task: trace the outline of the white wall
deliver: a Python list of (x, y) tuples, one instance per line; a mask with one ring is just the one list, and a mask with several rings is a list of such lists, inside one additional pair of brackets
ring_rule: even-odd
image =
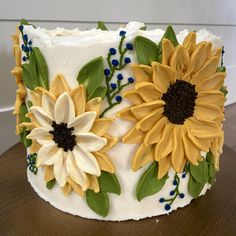
[(163, 1), (155, 0), (118, 0), (114, 1), (108, 0), (88, 0), (84, 1), (78, 0), (26, 0), (22, 1), (16, 0), (0, 1), (0, 102), (0, 153), (18, 141), (18, 137), (14, 133), (15, 118), (11, 114), (15, 98), (15, 92), (16, 88), (14, 78), (11, 76), (10, 71), (14, 65), (11, 46), (11, 36), (14, 32), (19, 19), (24, 18), (38, 26), (52, 28), (59, 26), (69, 28), (77, 27), (84, 29), (95, 27), (98, 20), (103, 20), (110, 29), (112, 29), (131, 20), (135, 20), (143, 22), (151, 29), (156, 27), (163, 28), (168, 24), (172, 24), (176, 32), (186, 28), (190, 30), (197, 30), (201, 28), (205, 28), (217, 35), (223, 37), (226, 52), (224, 60), (225, 64), (228, 68), (228, 74), (227, 83), (229, 91), (227, 105), (236, 101), (236, 92), (233, 91), (236, 86), (236, 62), (235, 58), (236, 52), (236, 0), (167, 0)]

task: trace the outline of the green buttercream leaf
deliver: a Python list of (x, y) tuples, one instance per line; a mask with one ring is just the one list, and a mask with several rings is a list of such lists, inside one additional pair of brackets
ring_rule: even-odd
[(208, 166), (206, 161), (205, 159), (202, 161), (198, 162), (198, 166), (192, 165), (190, 162), (190, 173), (192, 177), (193, 177), (196, 182), (201, 183), (206, 183), (208, 180)]
[(32, 145), (32, 141), (31, 140), (26, 138), (27, 136), (30, 132), (24, 128), (23, 128), (21, 133), (20, 136), (21, 141), (23, 144), (25, 148), (27, 148), (31, 146)]
[(23, 103), (20, 108), (20, 115), (19, 113), (20, 117), (20, 121), (23, 122), (30, 122), (30, 119), (26, 117), (26, 115), (28, 112), (28, 110), (25, 103)]
[(220, 90), (224, 95), (225, 97), (228, 93), (227, 86), (222, 86), (220, 89)]
[(220, 66), (222, 67), (218, 67), (216, 71), (219, 72), (226, 72), (226, 67), (224, 66)]
[(134, 45), (136, 50), (137, 57), (139, 64), (150, 65), (152, 64), (150, 63), (157, 60), (158, 51), (159, 51), (157, 44), (150, 40), (146, 38), (141, 36), (137, 36), (134, 41)]
[(190, 178), (188, 184), (188, 190), (191, 195), (193, 198), (197, 198), (200, 194), (205, 184), (206, 183), (200, 183), (196, 182), (192, 176), (190, 174)]
[(27, 103), (27, 104), (29, 108), (33, 106), (32, 100), (31, 102), (30, 99)]
[(162, 40), (165, 38), (170, 40), (174, 47), (175, 47), (179, 44), (177, 40), (176, 35), (172, 27), (172, 26), (169, 25), (166, 29), (166, 30), (161, 40), (158, 45), (159, 49), (158, 55), (157, 59), (159, 63), (160, 62), (162, 61)]
[(30, 58), (30, 63), (34, 63), (34, 70), (33, 68), (35, 79), (37, 78), (39, 86), (43, 87), (47, 89), (49, 89), (48, 71), (48, 67), (44, 57), (41, 52), (39, 48), (35, 47), (33, 47), (33, 51), (31, 55), (34, 57), (32, 58)]
[(146, 197), (154, 194), (160, 191), (163, 187), (168, 177), (168, 175), (165, 175), (163, 178), (159, 179), (157, 177), (158, 170), (158, 166), (157, 162), (154, 162), (146, 171), (142, 176), (139, 181), (136, 190), (136, 196), (138, 200), (139, 201), (140, 201)]
[(206, 160), (208, 164), (208, 184), (209, 182), (212, 186), (213, 185), (215, 181), (216, 173), (213, 163), (213, 154), (210, 152), (208, 152), (206, 156)]
[(89, 98), (89, 100), (96, 97), (101, 97), (103, 100), (106, 95), (107, 89), (105, 86), (101, 86), (97, 88), (96, 89), (91, 95)]
[(121, 191), (120, 185), (118, 180), (115, 174), (107, 173), (109, 172), (102, 171), (100, 176), (98, 177), (99, 185), (102, 191), (107, 192), (114, 193), (118, 195), (120, 195)]
[(53, 188), (56, 182), (55, 178), (51, 180), (46, 183), (46, 187), (50, 190)]
[(98, 21), (98, 24), (97, 29), (100, 29), (104, 31), (108, 31), (108, 28), (105, 26), (104, 22), (100, 21)]
[(37, 79), (36, 81), (33, 75), (33, 69), (32, 64), (30, 64), (24, 63), (26, 64), (22, 64), (22, 68), (23, 70), (22, 74), (23, 80), (25, 85), (28, 89), (33, 90), (38, 86)]
[(24, 19), (21, 19), (20, 21), (20, 25), (32, 25), (35, 29), (36, 27), (32, 24), (28, 23), (28, 21)]
[(147, 28), (147, 26), (143, 26), (142, 28), (141, 26), (139, 30), (141, 30), (145, 31)]
[(77, 77), (79, 84), (83, 84), (86, 87), (88, 96), (89, 97), (92, 95), (101, 84), (104, 78), (104, 73), (103, 58), (101, 57), (99, 57), (92, 60), (83, 66), (79, 73)]
[(86, 201), (88, 205), (93, 211), (99, 215), (103, 216), (103, 217), (107, 216), (109, 209), (109, 200), (106, 192), (101, 191), (97, 193), (96, 193), (92, 190), (87, 190), (86, 193)]

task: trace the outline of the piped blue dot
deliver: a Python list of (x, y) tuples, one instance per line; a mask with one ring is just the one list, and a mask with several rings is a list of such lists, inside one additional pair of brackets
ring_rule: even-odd
[(116, 49), (114, 48), (110, 48), (109, 50), (111, 55), (115, 55), (116, 53)]
[(185, 178), (186, 176), (186, 174), (184, 172), (182, 175), (182, 178)]
[(24, 27), (23, 25), (20, 25), (19, 28), (20, 31), (23, 31)]
[(179, 196), (182, 200), (185, 196), (185, 194), (184, 193), (180, 193)]
[(25, 46), (24, 49), (25, 52), (28, 52), (29, 51), (29, 47)]
[(29, 47), (29, 51), (32, 52), (32, 47)]
[(131, 43), (127, 43), (126, 46), (127, 49), (129, 50), (133, 50), (133, 45)]
[(110, 71), (109, 69), (105, 69), (104, 72), (104, 73), (107, 77), (108, 75), (109, 77)]
[(175, 193), (175, 191), (171, 191), (170, 194), (170, 196), (173, 196)]
[(118, 66), (119, 62), (117, 59), (113, 59), (112, 61), (112, 65), (117, 66)]
[(161, 203), (165, 202), (164, 201), (164, 198), (160, 198), (159, 201)]
[(119, 94), (117, 97), (116, 95), (116, 100), (117, 102), (121, 102), (122, 100), (122, 98)]
[(128, 80), (129, 83), (134, 83), (134, 79), (131, 77), (129, 77)]
[(173, 185), (177, 185), (177, 181), (175, 179), (173, 182)]
[(166, 204), (165, 206), (165, 210), (168, 210), (166, 211), (170, 210), (171, 207), (170, 204)]
[(125, 57), (124, 61), (127, 65), (128, 64), (131, 62), (131, 59), (128, 57)]
[(119, 80), (123, 80), (123, 76), (120, 72), (117, 76), (118, 81)]
[(28, 37), (25, 33), (23, 36), (23, 40), (26, 41), (28, 41)]
[(126, 35), (126, 31), (122, 31), (124, 30), (120, 31), (119, 35), (121, 36), (121, 37)]
[(27, 60), (26, 56), (23, 56), (22, 60), (25, 61)]
[(22, 43), (21, 48), (24, 52), (25, 47), (24, 43), (23, 45)]
[(116, 89), (117, 85), (115, 83), (111, 83), (110, 85), (113, 90)]
[(27, 43), (30, 45), (32, 45), (32, 41), (31, 40)]

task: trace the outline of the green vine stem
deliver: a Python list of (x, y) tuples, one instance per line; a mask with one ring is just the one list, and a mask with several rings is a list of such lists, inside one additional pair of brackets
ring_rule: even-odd
[(123, 77), (121, 73), (117, 75), (117, 82), (115, 83), (111, 83), (112, 80), (115, 74), (115, 72), (123, 70), (131, 61), (129, 57), (125, 57), (126, 52), (129, 50), (133, 50), (133, 46), (131, 43), (127, 43), (125, 48), (124, 45), (124, 41), (126, 37), (125, 34), (127, 33), (124, 31), (120, 31), (120, 36), (121, 38), (118, 47), (118, 60), (116, 59), (112, 59), (112, 56), (117, 54), (117, 50), (114, 48), (110, 48), (108, 55), (106, 60), (109, 68), (108, 68), (104, 70), (106, 87), (106, 96), (108, 104), (108, 108), (107, 106), (100, 115), (100, 117), (103, 117), (105, 113), (111, 109), (115, 106), (121, 103), (122, 99), (123, 98), (119, 95), (123, 88), (130, 84), (134, 82), (134, 78), (128, 78), (128, 82), (123, 84), (122, 83)]

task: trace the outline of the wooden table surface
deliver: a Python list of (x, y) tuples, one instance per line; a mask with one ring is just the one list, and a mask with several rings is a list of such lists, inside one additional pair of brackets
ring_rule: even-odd
[(235, 123), (236, 119), (236, 105), (226, 108), (226, 115), (227, 121), (225, 125), (226, 144), (224, 147), (224, 152), (221, 159), (221, 170), (217, 175), (217, 182), (206, 195), (195, 200), (188, 206), (173, 212), (169, 215), (154, 217), (138, 221), (108, 222), (84, 219), (64, 213), (56, 209), (38, 197), (27, 181), (26, 174), (26, 154), (22, 144), (17, 144), (0, 156), (0, 235), (84, 235), (82, 236), (91, 235), (101, 236), (114, 235), (142, 235), (185, 236), (197, 235), (232, 236), (236, 236), (236, 135), (236, 128)]

